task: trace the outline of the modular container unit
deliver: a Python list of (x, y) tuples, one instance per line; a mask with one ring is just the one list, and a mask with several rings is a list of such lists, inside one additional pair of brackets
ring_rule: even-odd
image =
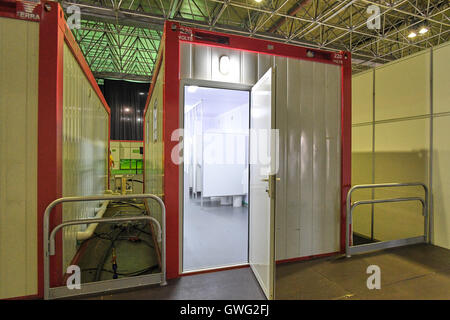
[[(61, 196), (103, 194), (108, 185), (108, 155), (110, 110), (74, 38), (65, 22), (63, 12), (58, 3), (47, 1), (41, 3), (31, 2), (1, 1), (0, 6), (0, 298), (43, 297), (43, 213), (48, 204)], [(56, 255), (51, 258), (52, 284), (59, 284), (76, 251), (76, 228), (67, 228), (57, 238)], [(52, 214), (51, 227), (63, 221), (94, 216), (95, 204), (74, 203), (55, 209)]]
[[(232, 88), (236, 85), (251, 87), (271, 68), (275, 70), (275, 88), (273, 92), (276, 114), (275, 128), (280, 130), (280, 167), (277, 177), (281, 178), (276, 187), (276, 231), (276, 261), (281, 262), (341, 252), (345, 249), (345, 197), (350, 186), (351, 161), (351, 57), (349, 52), (329, 52), (262, 40), (189, 28), (174, 22), (166, 22), (162, 41), (145, 110), (144, 137), (144, 172), (145, 192), (163, 195), (167, 210), (167, 278), (177, 278), (182, 272), (182, 189), (182, 165), (173, 160), (173, 156), (181, 154), (180, 131), (183, 125), (183, 97), (185, 85), (200, 85), (204, 83), (214, 83), (214, 87)], [(226, 73), (220, 71), (219, 61), (222, 56), (228, 56), (230, 71)]]

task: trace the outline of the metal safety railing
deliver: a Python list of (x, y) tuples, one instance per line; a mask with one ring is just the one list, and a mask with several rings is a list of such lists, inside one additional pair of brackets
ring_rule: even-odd
[[(426, 243), (428, 236), (428, 189), (426, 185), (422, 183), (385, 183), (383, 184), (374, 184), (356, 185), (351, 188), (347, 194), (346, 205), (346, 256), (349, 257), (353, 254), (366, 252), (375, 250), (402, 246), (411, 244), (422, 243)], [(352, 236), (350, 233), (350, 226), (352, 225), (353, 213), (355, 208), (361, 205), (384, 203), (406, 202), (409, 201), (416, 201), (421, 203), (422, 207), (422, 214), (424, 217), (424, 235), (420, 236), (372, 243), (354, 246)], [(352, 203), (351, 200), (352, 193), (356, 190), (361, 189), (386, 188), (403, 187), (410, 187), (412, 186), (421, 186), (424, 190), (424, 198), (418, 197), (407, 197), (384, 199), (363, 200)]]
[[(163, 202), (158, 196), (151, 194), (140, 194), (136, 195), (121, 195), (117, 196), (109, 195), (70, 197), (59, 198), (48, 205), (44, 213), (43, 229), (44, 243), (44, 299), (54, 298), (58, 297), (58, 292), (62, 293), (66, 291), (65, 288), (50, 288), (50, 256), (55, 254), (55, 243), (54, 239), (57, 232), (66, 226), (95, 223), (106, 223), (130, 221), (143, 220), (153, 221), (159, 226), (158, 231), (158, 240), (161, 244), (161, 273), (159, 278), (152, 275), (151, 279), (156, 279), (156, 282), (145, 282), (141, 277), (135, 281), (127, 281), (128, 279), (118, 279), (109, 281), (101, 281), (109, 283), (106, 285), (100, 284), (96, 287), (94, 283), (89, 284), (89, 290), (85, 290), (82, 294), (100, 292), (98, 289), (107, 291), (112, 290), (139, 285), (158, 283), (162, 285), (166, 285), (166, 236), (166, 219), (165, 206)], [(150, 216), (138, 216), (105, 218), (93, 218), (67, 221), (58, 225), (50, 232), (49, 228), (50, 214), (55, 206), (60, 204), (70, 202), (98, 201), (113, 200), (131, 200), (134, 199), (152, 199), (156, 200), (161, 208), (161, 213), (162, 221), (161, 225), (156, 219)], [(54, 294), (50, 295), (54, 289)], [(68, 296), (68, 294), (64, 295), (61, 296)]]

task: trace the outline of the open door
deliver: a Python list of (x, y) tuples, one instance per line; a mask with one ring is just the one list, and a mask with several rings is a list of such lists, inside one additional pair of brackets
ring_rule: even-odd
[(249, 264), (265, 294), (268, 299), (274, 299), (274, 256), (275, 190), (277, 160), (278, 136), (275, 129), (275, 70), (271, 67), (265, 74), (253, 87), (251, 91), (250, 122), (250, 192), (249, 251)]

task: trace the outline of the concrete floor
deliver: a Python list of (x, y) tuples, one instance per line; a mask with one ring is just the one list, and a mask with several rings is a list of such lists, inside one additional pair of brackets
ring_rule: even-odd
[[(366, 254), (356, 255), (350, 258), (338, 257), (333, 257), (315, 260), (278, 265), (276, 269), (276, 299), (450, 299), (450, 250), (423, 244), (385, 250)], [(369, 290), (366, 285), (367, 279), (370, 275), (365, 273), (368, 265), (379, 265), (381, 272), (381, 289), (375, 289)]]
[(208, 268), (213, 268), (241, 264), (246, 264), (248, 261), (248, 207), (234, 207), (230, 205), (220, 205), (219, 201), (211, 201), (205, 200), (202, 207), (199, 198), (185, 200), (184, 222), (183, 271), (193, 271)]
[(265, 297), (258, 284), (250, 268), (241, 268), (224, 271), (187, 276), (168, 281), (168, 285), (164, 287), (156, 286), (152, 286), (139, 289), (106, 295), (94, 296), (85, 298), (91, 300), (164, 300), (264, 300)]

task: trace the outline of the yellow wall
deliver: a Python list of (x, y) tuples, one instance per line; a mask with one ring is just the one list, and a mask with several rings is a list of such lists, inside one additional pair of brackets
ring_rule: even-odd
[(37, 294), (37, 128), (38, 86), (38, 46), (39, 24), (15, 19), (0, 18), (0, 299), (5, 298)]
[(448, 41), (446, 44), (438, 48), (433, 51), (433, 109), (435, 114), (433, 124), (433, 173), (432, 177), (433, 181), (433, 204), (434, 214), (433, 221), (434, 229), (433, 242), (438, 245), (450, 249), (450, 44)]
[[(109, 120), (107, 112), (67, 45), (64, 44), (64, 58), (63, 109), (63, 196), (82, 196), (103, 194), (107, 187), (108, 126)], [(80, 202), (63, 204), (63, 221), (95, 217), (94, 209), (100, 203), (92, 202)], [(85, 226), (72, 226), (63, 229), (63, 263), (64, 271), (69, 264), (76, 252), (76, 231), (85, 230)]]
[[(450, 204), (447, 200), (450, 178), (450, 157), (448, 143), (448, 137), (450, 121), (449, 90), (450, 86), (449, 67), (450, 45), (445, 45), (432, 50), (426, 50), (411, 56), (353, 76), (352, 180), (352, 184), (398, 182), (422, 182), (429, 186), (431, 120), (433, 118), (434, 132), (433, 136), (434, 150), (433, 157), (434, 231), (433, 242), (437, 245), (449, 248), (450, 216), (448, 211)], [(380, 240), (389, 240), (422, 235), (424, 227), (420, 205), (416, 203), (400, 203), (374, 205), (374, 238)], [(354, 232), (369, 236), (370, 234), (372, 208), (368, 206), (356, 210), (354, 218)], [(377, 189), (374, 193), (375, 198), (387, 198), (407, 196), (424, 196), (421, 188)], [(370, 191), (357, 191), (353, 200), (373, 197)], [(433, 117), (431, 113), (431, 78), (433, 74)], [(433, 73), (431, 71), (432, 53), (433, 55)]]
[[(164, 174), (164, 153), (163, 130), (163, 97), (164, 75), (164, 61), (162, 61), (161, 65), (153, 90), (145, 117), (145, 134), (144, 138), (145, 150), (145, 193), (151, 193), (162, 197), (164, 192), (164, 186), (163, 182)], [(161, 211), (158, 204), (152, 200), (148, 201), (152, 216), (161, 221)], [(157, 119), (155, 128), (157, 133), (156, 137), (154, 137), (154, 111), (155, 105)], [(160, 53), (160, 59), (163, 59), (161, 52)]]
[[(352, 128), (352, 185), (363, 184), (373, 184), (373, 122), (373, 70), (372, 70), (355, 75), (352, 80), (352, 120), (354, 124)], [(371, 217), (372, 211), (371, 206), (366, 205), (358, 207), (354, 210), (353, 227), (354, 232), (367, 237), (371, 237)], [(372, 190), (360, 190), (354, 193), (353, 201), (369, 199), (372, 199)]]

